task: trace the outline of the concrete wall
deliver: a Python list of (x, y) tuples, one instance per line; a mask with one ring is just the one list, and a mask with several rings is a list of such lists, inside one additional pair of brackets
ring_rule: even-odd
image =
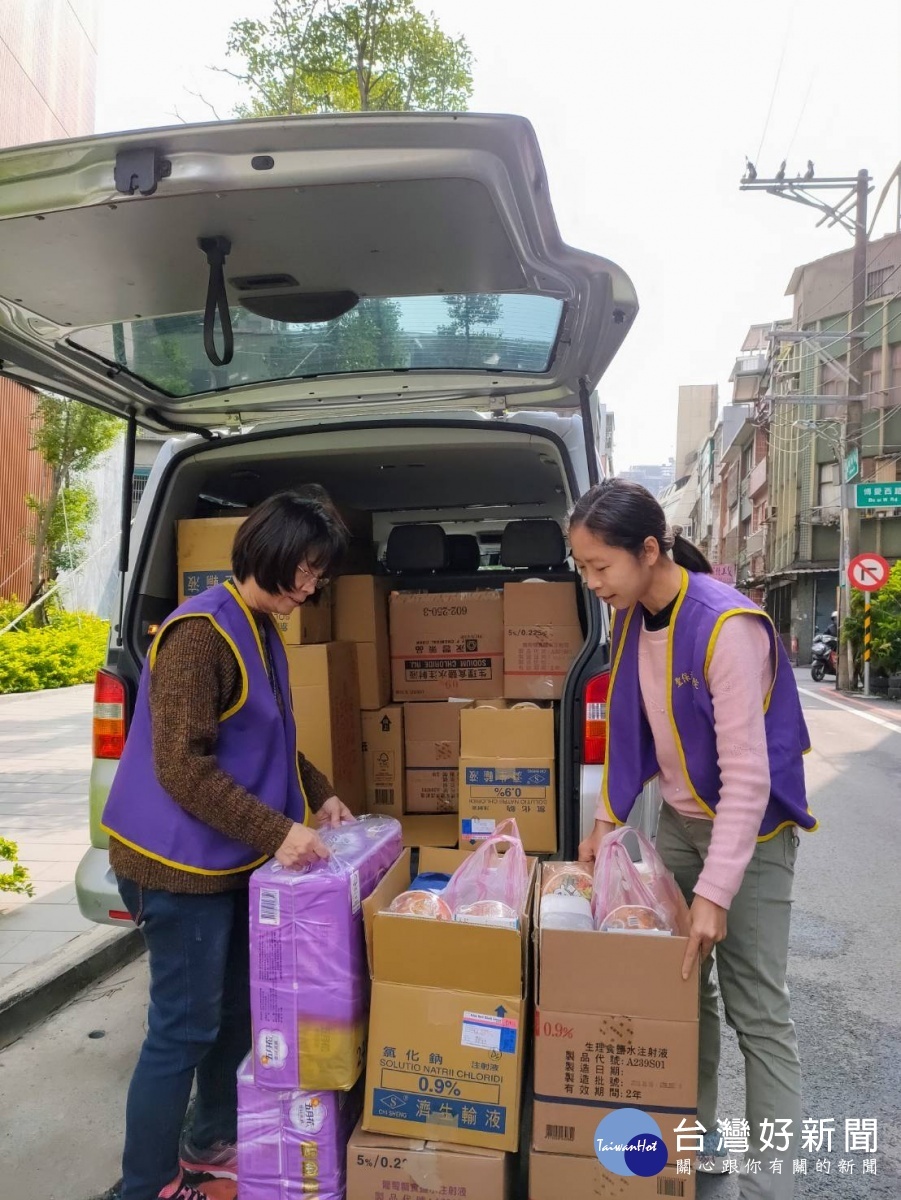
[(679, 479), (691, 473), (696, 462), (698, 450), (711, 430), (716, 426), (718, 413), (718, 385), (687, 385), (679, 388), (676, 445), (675, 478)]

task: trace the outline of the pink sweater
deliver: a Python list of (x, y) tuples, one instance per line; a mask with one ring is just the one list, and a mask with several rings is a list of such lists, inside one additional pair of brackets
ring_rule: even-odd
[[(727, 910), (739, 888), (756, 845), (756, 838), (770, 794), (770, 779), (762, 705), (773, 679), (769, 637), (761, 619), (738, 615), (727, 620), (721, 629), (707, 674), (713, 702), (715, 731), (722, 784), (707, 858), (694, 891)], [(691, 797), (666, 712), (666, 679), (667, 629), (651, 632), (642, 627), (639, 643), (639, 680), (643, 706), (651, 728), (660, 771), (659, 784), (663, 800), (684, 817), (710, 819)], [(610, 819), (602, 804), (596, 814), (599, 820)]]

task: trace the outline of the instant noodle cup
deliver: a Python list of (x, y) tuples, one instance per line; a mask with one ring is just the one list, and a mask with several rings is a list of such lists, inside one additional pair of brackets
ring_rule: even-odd
[(482, 900), (459, 906), (454, 912), (454, 919), (459, 922), (504, 927), (514, 929), (518, 928), (519, 923), (517, 914), (513, 908), (502, 902), (494, 900)]
[(593, 890), (593, 869), (590, 864), (574, 863), (555, 863), (545, 866), (541, 891), (543, 897), (553, 895), (580, 896), (590, 903)]
[(622, 905), (612, 910), (603, 920), (600, 926), (600, 931), (611, 932), (644, 933), (670, 934), (671, 930), (667, 929), (665, 918), (653, 909), (636, 905)]
[(388, 912), (398, 915), (404, 915), (449, 921), (454, 919), (452, 911), (438, 893), (422, 890), (413, 890), (400, 893), (391, 903)]

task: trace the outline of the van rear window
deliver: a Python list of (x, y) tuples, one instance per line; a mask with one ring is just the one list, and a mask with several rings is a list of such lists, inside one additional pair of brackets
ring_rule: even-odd
[(293, 324), (260, 317), (239, 306), (231, 310), (235, 342), (234, 359), (225, 367), (213, 367), (203, 348), (203, 312), (198, 312), (104, 325), (72, 332), (69, 342), (171, 396), (184, 397), (211, 391), (269, 382), (381, 371), (431, 370), (542, 374), (551, 366), (564, 308), (563, 301), (549, 296), (522, 294), (468, 294), (361, 299), (352, 310), (332, 321)]

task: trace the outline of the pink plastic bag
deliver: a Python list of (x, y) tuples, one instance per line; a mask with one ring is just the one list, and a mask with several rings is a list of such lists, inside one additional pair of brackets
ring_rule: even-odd
[(502, 822), (491, 836), (484, 841), (452, 875), (442, 897), (455, 913), (459, 907), (485, 901), (493, 901), (507, 905), (515, 914), (519, 914), (525, 901), (529, 882), (529, 866), (515, 820), (511, 818)]
[[(592, 911), (596, 929), (611, 931), (649, 931), (668, 932), (681, 936), (688, 936), (690, 925), (688, 906), (675, 880), (651, 842), (635, 828), (623, 826), (604, 837), (595, 863)], [(639, 861), (633, 861), (626, 844), (627, 838), (634, 838), (640, 851)]]

